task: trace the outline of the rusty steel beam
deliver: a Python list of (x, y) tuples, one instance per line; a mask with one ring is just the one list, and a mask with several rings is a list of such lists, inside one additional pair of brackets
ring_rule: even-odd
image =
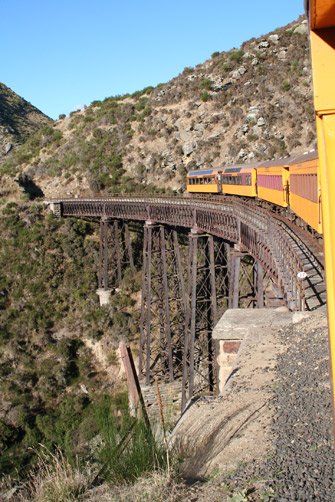
[(146, 383), (150, 384), (154, 378), (158, 377), (167, 381), (173, 381), (182, 371), (182, 355), (184, 348), (185, 313), (186, 298), (185, 300), (184, 280), (177, 236), (175, 230), (168, 227), (147, 222), (144, 228), (143, 263), (141, 323), (140, 356), (139, 360), (140, 372), (145, 379)]
[(100, 242), (99, 253), (98, 280), (99, 288), (106, 290), (113, 287), (118, 287), (123, 277), (123, 272), (128, 265), (134, 270), (134, 264), (130, 238), (128, 224), (118, 220), (112, 221), (105, 218), (100, 219)]
[(227, 257), (225, 253), (225, 243), (209, 234), (197, 233), (194, 228), (189, 235), (188, 282), (188, 304), (186, 322), (185, 343), (183, 357), (182, 402), (182, 411), (185, 407), (187, 402), (193, 395), (205, 391), (213, 393), (216, 380), (216, 375), (214, 346), (211, 335), (214, 326), (218, 318), (218, 303), (222, 308), (224, 298), (227, 309), (228, 269)]
[(256, 305), (259, 309), (264, 307), (264, 270), (262, 266), (259, 262), (256, 262), (255, 265), (254, 274), (254, 278), (256, 293)]
[(100, 225), (100, 234), (99, 259), (98, 278), (99, 288), (106, 290), (109, 288), (108, 273), (108, 226), (109, 224), (107, 220), (101, 218)]

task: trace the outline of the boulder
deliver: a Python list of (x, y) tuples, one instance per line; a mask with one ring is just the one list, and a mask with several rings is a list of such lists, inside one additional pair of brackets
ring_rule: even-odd
[(277, 34), (273, 34), (269, 36), (268, 39), (268, 40), (274, 44), (277, 44), (279, 40), (279, 36)]
[(242, 147), (238, 154), (238, 158), (242, 160), (245, 160), (247, 158), (248, 152), (244, 149)]
[(187, 142), (182, 145), (183, 154), (187, 156), (189, 156), (195, 150), (196, 146), (196, 144), (191, 142)]
[(205, 125), (202, 123), (196, 123), (193, 128), (195, 131), (200, 132), (198, 131), (203, 132), (205, 128)]
[(241, 66), (241, 67), (236, 70), (235, 70), (232, 72), (231, 73), (232, 78), (233, 78), (237, 80), (243, 75), (246, 73), (247, 69), (243, 66)]
[(225, 82), (222, 87), (223, 92), (224, 91), (226, 91), (234, 84), (230, 81), (226, 82)]
[(257, 113), (253, 111), (251, 111), (247, 114), (246, 119), (249, 122), (255, 122), (257, 118)]
[(232, 72), (231, 73), (232, 78), (236, 80), (240, 79), (241, 76), (238, 70), (235, 70)]
[(283, 60), (287, 59), (286, 58), (286, 49), (281, 49), (283, 50), (279, 51), (277, 57), (278, 55), (278, 59)]
[(6, 156), (12, 149), (13, 147), (13, 144), (11, 143), (7, 143), (6, 145), (5, 143), (4, 152)]
[(308, 33), (308, 27), (306, 23), (302, 23), (293, 30), (293, 33), (296, 34), (304, 35)]

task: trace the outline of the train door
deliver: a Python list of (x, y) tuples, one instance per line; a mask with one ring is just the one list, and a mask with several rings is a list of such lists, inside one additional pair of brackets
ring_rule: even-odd
[(289, 172), (289, 168), (287, 167), (283, 167), (282, 173), (283, 193), (283, 200), (288, 206), (290, 202), (290, 200), (289, 202), (290, 190), (290, 185)]
[(222, 176), (222, 172), (218, 172), (217, 177), (216, 175), (217, 183), (217, 189), (218, 193), (222, 193), (222, 180), (223, 182)]

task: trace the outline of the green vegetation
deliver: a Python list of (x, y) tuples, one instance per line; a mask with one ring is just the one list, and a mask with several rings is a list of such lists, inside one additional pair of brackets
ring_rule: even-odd
[(49, 118), (14, 92), (4, 84), (0, 83), (0, 108), (1, 126), (5, 126), (1, 133), (1, 136), (7, 136), (9, 142), (16, 142), (21, 143), (27, 139), (31, 134), (45, 124), (50, 124), (53, 122)]
[(151, 94), (152, 92), (155, 88), (152, 86), (148, 86), (143, 89), (139, 91), (134, 92), (131, 96), (135, 98), (137, 98), (145, 94)]
[[(145, 190), (152, 191), (152, 186), (144, 186), (132, 178), (126, 175), (123, 165), (123, 155), (124, 149), (133, 136), (132, 122), (136, 121), (143, 124), (152, 113), (148, 96), (153, 91), (153, 87), (148, 87), (136, 94), (137, 100), (134, 104), (124, 103), (117, 97), (107, 98), (101, 102), (96, 101), (82, 113), (72, 112), (68, 127), (71, 131), (70, 137), (64, 138), (62, 132), (55, 127), (45, 126), (36, 133), (23, 145), (14, 152), (11, 159), (0, 165), (0, 174), (8, 174), (14, 177), (29, 163), (34, 163), (33, 172), (36, 168), (39, 174), (54, 177), (62, 176), (69, 180), (85, 175), (93, 192), (105, 191), (109, 193), (115, 193), (141, 191)], [(42, 151), (44, 159), (42, 163), (39, 157)]]
[(25, 500), (36, 500), (52, 502), (66, 502), (75, 500), (90, 488), (105, 481), (118, 485), (134, 482), (140, 477), (158, 470), (162, 472), (168, 468), (167, 461), (169, 457), (166, 450), (156, 441), (147, 425), (141, 420), (130, 416), (125, 395), (121, 393), (113, 398), (107, 395), (103, 395), (87, 406), (82, 421), (72, 425), (69, 417), (65, 416), (61, 424), (63, 428), (70, 427), (68, 436), (73, 438), (74, 447), (79, 441), (83, 443), (84, 447), (74, 455), (68, 456), (59, 445), (52, 448), (40, 444), (33, 449), (37, 459), (35, 467), (29, 472), (28, 482), (24, 484), (21, 493)]
[(230, 60), (235, 62), (239, 62), (241, 61), (244, 54), (244, 51), (241, 49), (237, 49), (239, 50), (233, 51), (230, 55)]
[(205, 78), (201, 80), (200, 85), (201, 88), (207, 90), (211, 90), (212, 82), (210, 79)]
[(232, 66), (231, 63), (227, 62), (225, 62), (225, 64), (224, 62), (222, 66), (224, 71), (224, 72), (228, 72), (232, 70)]
[(206, 91), (205, 91), (201, 93), (200, 98), (203, 102), (207, 102), (210, 98), (211, 97), (209, 93)]
[(101, 439), (101, 444), (96, 453), (98, 463), (102, 466), (99, 473), (103, 478), (116, 483), (122, 483), (126, 481), (133, 481), (145, 473), (158, 469), (166, 468), (167, 457), (165, 449), (157, 444), (151, 432), (148, 428), (144, 421), (135, 419), (128, 412), (126, 403), (124, 403), (122, 413), (120, 417), (115, 416), (112, 412), (113, 408), (113, 402), (108, 396), (104, 396), (100, 401), (96, 409), (96, 421)]
[(285, 91), (289, 91), (291, 87), (290, 81), (288, 80), (284, 80), (282, 83), (282, 89)]
[(62, 139), (62, 132), (49, 125), (46, 125), (42, 127), (25, 142), (20, 148), (15, 151), (10, 160), (1, 165), (0, 166), (0, 174), (8, 174), (15, 176), (18, 171), (18, 167), (29, 162), (38, 157), (41, 149), (44, 148), (55, 149), (60, 146)]
[[(103, 393), (105, 377), (92, 366), (92, 356), (90, 350), (83, 342), (83, 335), (95, 343), (107, 336), (112, 341), (109, 362), (115, 360), (113, 353), (121, 338), (130, 340), (137, 336), (138, 315), (129, 315), (129, 309), (135, 304), (131, 295), (140, 288), (140, 273), (125, 276), (120, 292), (114, 296), (111, 305), (103, 308), (98, 306), (96, 292), (97, 285), (96, 266), (98, 252), (97, 225), (79, 220), (60, 220), (50, 215), (45, 218), (41, 206), (10, 203), (3, 208), (0, 226), (3, 243), (0, 254), (0, 312), (1, 320), (0, 343), (0, 391), (4, 401), (10, 404), (10, 414), (5, 414), (0, 421), (0, 473), (7, 474), (17, 472), (23, 476), (34, 459), (37, 445), (42, 443), (51, 451), (58, 447), (70, 462), (77, 455), (85, 454), (87, 441), (98, 433), (93, 427), (91, 418), (95, 413), (97, 388)], [(87, 392), (80, 391), (80, 385), (85, 385)]]

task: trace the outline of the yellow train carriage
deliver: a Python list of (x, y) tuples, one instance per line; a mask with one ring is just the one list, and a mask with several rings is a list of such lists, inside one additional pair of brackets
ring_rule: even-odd
[(289, 204), (289, 184), (288, 186), (289, 175), (288, 164), (284, 164), (284, 160), (282, 165), (274, 164), (273, 162), (263, 163), (257, 169), (257, 194), (259, 198), (267, 201), (282, 207), (287, 207)]
[(198, 170), (190, 171), (187, 175), (187, 185), (186, 190), (190, 193), (221, 193), (221, 170), (209, 168), (204, 168)]
[(221, 175), (222, 179), (222, 193), (227, 194), (250, 197), (257, 197), (256, 186), (256, 168), (244, 165), (242, 166), (226, 167)]
[(313, 153), (294, 159), (289, 168), (290, 194), (290, 206), (293, 212), (299, 216), (303, 220), (311, 227), (319, 233), (322, 233), (321, 202), (321, 197), (320, 186), (317, 173), (318, 167), (318, 158), (317, 153)]

